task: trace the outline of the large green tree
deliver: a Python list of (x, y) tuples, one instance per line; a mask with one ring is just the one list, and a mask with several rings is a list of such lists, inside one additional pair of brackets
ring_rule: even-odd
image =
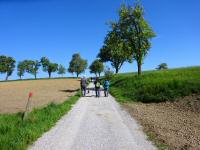
[(104, 71), (104, 67), (103, 63), (99, 60), (98, 59), (94, 61), (93, 62), (90, 66), (89, 69), (90, 69), (90, 73), (94, 73), (97, 77), (97, 73), (98, 74), (100, 78), (100, 74)]
[(58, 69), (58, 64), (54, 63), (51, 63), (49, 59), (45, 57), (42, 57), (40, 62), (41, 62), (43, 69), (44, 72), (48, 72), (49, 78), (51, 78), (51, 75), (52, 73), (57, 71)]
[(116, 23), (112, 23), (112, 30), (108, 32), (108, 33), (105, 39), (103, 47), (100, 50), (100, 52), (97, 57), (99, 57), (102, 62), (111, 62), (111, 64), (115, 69), (115, 73), (118, 73), (123, 64), (127, 61), (128, 62), (132, 62), (132, 53), (130, 53), (128, 45), (125, 43), (121, 36), (122, 35), (119, 29), (119, 27)]
[(67, 71), (65, 67), (63, 65), (59, 65), (58, 70), (58, 74), (61, 75), (62, 75), (62, 78), (63, 76), (66, 72)]
[(8, 80), (8, 77), (11, 76), (14, 70), (15, 66), (15, 62), (16, 62), (14, 58), (5, 56), (3, 55), (1, 55), (0, 58), (0, 73), (6, 73), (6, 79), (4, 80)]
[(142, 69), (142, 65), (145, 57), (148, 53), (150, 48), (151, 48), (151, 41), (150, 41), (154, 36), (155, 38), (155, 34), (150, 26), (144, 17), (144, 9), (139, 1), (133, 7), (131, 6), (127, 6), (123, 5), (121, 8), (119, 12), (119, 16), (120, 18), (118, 24), (123, 41), (128, 45), (130, 49), (128, 50), (133, 54), (133, 58), (137, 61), (138, 71), (138, 75), (141, 75)]
[(77, 53), (72, 56), (72, 60), (71, 60), (69, 65), (68, 72), (72, 73), (76, 73), (76, 76), (79, 77), (79, 75), (85, 71), (88, 65), (87, 60), (86, 60), (82, 58), (81, 58), (80, 54)]

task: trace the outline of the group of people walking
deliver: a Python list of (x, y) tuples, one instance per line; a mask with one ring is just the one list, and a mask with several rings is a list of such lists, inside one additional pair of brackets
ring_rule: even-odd
[(94, 78), (91, 78), (91, 82), (95, 83), (94, 84), (94, 87), (90, 88), (92, 87), (87, 88), (88, 84), (90, 83), (86, 77), (84, 76), (81, 80), (81, 84), (80, 82), (82, 94), (84, 96), (86, 96), (86, 92), (87, 90), (89, 94), (90, 90), (94, 90), (96, 95), (96, 97), (100, 97), (101, 96), (101, 92), (103, 89), (104, 93), (104, 96), (107, 97), (108, 97), (110, 83), (106, 78), (103, 83), (103, 85), (101, 82), (99, 78), (97, 77), (93, 79)]

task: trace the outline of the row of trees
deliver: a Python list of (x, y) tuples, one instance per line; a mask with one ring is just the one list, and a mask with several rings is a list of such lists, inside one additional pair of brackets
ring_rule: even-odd
[(144, 17), (144, 9), (139, 1), (138, 0), (134, 6), (127, 5), (129, 6), (124, 5), (120, 8), (119, 13), (119, 20), (115, 22), (110, 22), (111, 29), (106, 36), (104, 42), (104, 44), (100, 50), (100, 51), (97, 57), (103, 62), (111, 62), (111, 64), (115, 69), (115, 73), (118, 73), (123, 64), (126, 62), (132, 63), (135, 60), (137, 63), (138, 70), (138, 74), (140, 77), (142, 70), (142, 65), (144, 61), (144, 60), (148, 53), (150, 48), (151, 48), (151, 39), (156, 36), (155, 35), (155, 34), (150, 26)]
[[(66, 72), (66, 70), (64, 66), (63, 65), (59, 65), (55, 63), (50, 62), (50, 61), (48, 58), (44, 57), (42, 57), (40, 61), (36, 60), (28, 60), (20, 61), (17, 66), (17, 74), (21, 80), (25, 73), (28, 73), (34, 75), (35, 80), (37, 77), (38, 72), (41, 66), (42, 66), (43, 71), (48, 73), (49, 78), (51, 78), (51, 74), (54, 72), (56, 72), (61, 75), (65, 74)], [(10, 57), (8, 57), (3, 55), (1, 56), (0, 57), (0, 73), (5, 74), (6, 74), (6, 80), (8, 80), (8, 77), (11, 76), (16, 66), (16, 62), (14, 58)]]
[[(43, 71), (48, 73), (48, 77), (51, 78), (52, 73), (56, 72), (61, 75), (63, 76), (67, 71), (67, 70), (63, 65), (59, 65), (56, 63), (51, 62), (48, 58), (44, 57), (43, 57), (39, 60), (26, 60), (20, 61), (17, 65), (17, 74), (21, 80), (25, 73), (28, 73), (33, 75), (35, 79), (37, 79), (37, 75), (39, 71), (39, 70), (41, 66)], [(88, 61), (82, 58), (81, 58), (80, 54), (77, 53), (73, 55), (71, 60), (69, 64), (68, 72), (74, 74), (76, 74), (77, 77), (86, 70), (88, 66)], [(5, 56), (3, 55), (4, 56), (0, 56), (0, 73), (2, 73), (6, 74), (6, 80), (8, 80), (8, 77), (11, 76), (16, 66), (16, 61), (14, 58)], [(96, 76), (99, 75), (104, 71), (104, 67), (103, 63), (99, 60), (95, 60), (91, 65), (89, 68), (91, 73), (94, 73)]]
[[(82, 58), (81, 58), (80, 54), (77, 53), (73, 55), (69, 65), (68, 72), (75, 74), (73, 73), (75, 73), (77, 77), (86, 70), (88, 66), (88, 64), (87, 60), (86, 60)], [(103, 62), (98, 59), (96, 59), (96, 60), (92, 62), (93, 63), (89, 66), (90, 72), (90, 73), (94, 73), (96, 76), (99, 75), (99, 77), (104, 70), (104, 67)]]

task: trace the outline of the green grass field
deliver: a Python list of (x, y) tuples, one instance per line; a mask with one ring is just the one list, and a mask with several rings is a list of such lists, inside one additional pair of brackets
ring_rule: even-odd
[(5, 114), (0, 115), (0, 149), (5, 150), (25, 150), (25, 149), (45, 132), (49, 130), (61, 117), (69, 111), (74, 103), (79, 99), (80, 95), (78, 94), (66, 101), (62, 104), (57, 105), (53, 104), (51, 104), (44, 108), (40, 109), (36, 109), (29, 113), (25, 121), (22, 121), (22, 114), (18, 113), (19, 114), (3, 115)]
[(167, 70), (159, 71), (149, 71), (143, 72), (143, 75), (139, 78), (138, 78), (136, 73), (131, 73), (115, 75), (112, 80), (111, 83), (111, 88), (110, 90), (112, 95), (116, 97), (120, 102), (133, 101), (139, 101), (147, 103), (152, 102), (157, 102), (172, 101), (176, 99), (177, 98), (189, 95), (193, 93), (200, 93), (200, 67), (189, 67), (187, 68), (183, 68)]

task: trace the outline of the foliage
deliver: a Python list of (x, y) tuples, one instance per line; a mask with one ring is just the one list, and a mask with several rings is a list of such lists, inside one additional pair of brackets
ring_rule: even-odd
[(25, 121), (22, 121), (21, 113), (15, 114), (6, 115), (2, 114), (0, 116), (0, 146), (2, 150), (23, 150), (27, 149), (28, 145), (31, 144), (40, 137), (43, 133), (48, 131), (64, 114), (70, 110), (73, 105), (78, 99), (80, 96), (78, 93), (77, 95), (72, 97), (68, 100), (66, 101), (62, 104), (57, 105), (55, 104), (51, 104), (44, 108), (40, 109), (36, 109), (29, 114), (28, 115)]
[(40, 62), (41, 62), (43, 69), (44, 72), (48, 72), (49, 78), (51, 78), (51, 75), (52, 73), (57, 71), (58, 69), (58, 64), (54, 63), (51, 63), (49, 59), (45, 57), (42, 57)]
[(42, 65), (44, 73), (45, 72), (49, 71), (48, 70), (49, 64), (50, 64), (50, 60), (48, 58), (44, 57), (42, 57), (40, 61)]
[(34, 75), (35, 79), (37, 78), (37, 74), (40, 66), (41, 66), (40, 62), (36, 60), (37, 61), (30, 60), (26, 60), (25, 62), (26, 68), (26, 72), (30, 73), (30, 74)]
[(145, 57), (148, 53), (151, 46), (150, 38), (151, 39), (156, 36), (152, 29), (147, 22), (144, 17), (144, 9), (140, 3), (138, 1), (134, 7), (130, 6), (127, 6), (123, 5), (120, 10), (119, 12), (119, 16), (120, 18), (118, 23), (117, 24), (117, 25), (120, 31), (119, 32), (119, 33), (123, 34), (121, 35), (124, 42), (126, 44), (129, 46), (129, 54), (130, 52), (133, 56), (134, 60), (138, 61), (137, 62), (138, 68), (138, 75), (141, 75), (141, 67), (143, 63)]
[(123, 42), (120, 31), (119, 32), (118, 26), (114, 23), (112, 23), (112, 29), (107, 35), (105, 39), (103, 47), (101, 48), (99, 53), (98, 56), (101, 60), (101, 61), (106, 62), (111, 62), (111, 64), (115, 69), (115, 73), (118, 73), (120, 69), (124, 63), (124, 62), (129, 61), (127, 62), (132, 62), (132, 57), (131, 53), (129, 53), (127, 45), (125, 42)]
[(148, 103), (149, 102), (155, 102), (172, 101), (179, 97), (186, 96), (187, 96), (193, 93), (200, 93), (200, 77), (199, 79), (200, 71), (200, 67), (192, 67), (190, 68), (185, 68), (169, 70), (162, 72), (164, 71), (152, 71), (144, 72), (144, 73), (141, 78), (138, 78), (136, 74), (121, 74), (116, 76), (112, 79), (111, 86), (111, 93), (120, 101), (139, 101)]
[(40, 66), (41, 66), (40, 62), (36, 60), (37, 61), (29, 60), (26, 60), (19, 62), (17, 67), (18, 73), (17, 73), (20, 78), (21, 80), (21, 78), (24, 74), (26, 72), (34, 75), (35, 79), (37, 78), (37, 74)]
[(104, 71), (104, 78), (108, 80), (111, 80), (113, 78), (114, 74), (112, 70), (108, 67), (106, 67), (106, 69)]
[(26, 71), (26, 66), (24, 62), (25, 61), (20, 61), (17, 66), (17, 74), (20, 78), (21, 79), (23, 78), (21, 77), (25, 75), (24, 74)]
[(164, 70), (168, 69), (168, 67), (167, 63), (160, 63), (162, 64), (158, 65), (159, 66), (155, 69), (160, 70)]
[(15, 62), (17, 62), (13, 59), (15, 58), (4, 56), (5, 55), (1, 55), (0, 58), (0, 73), (6, 73), (6, 80), (8, 80), (8, 77), (12, 75), (13, 72), (15, 67)]
[(72, 60), (71, 60), (69, 65), (68, 72), (72, 73), (76, 73), (77, 77), (79, 77), (79, 75), (85, 71), (87, 67), (88, 63), (87, 65), (87, 60), (82, 59), (80, 55), (80, 54), (77, 53), (72, 56)]
[(58, 74), (62, 75), (63, 76), (66, 72), (67, 71), (65, 67), (63, 65), (59, 65), (58, 70)]
[(94, 73), (97, 77), (97, 73), (98, 74), (100, 78), (100, 74), (104, 71), (104, 67), (103, 63), (99, 60), (98, 59), (96, 60), (90, 65), (89, 70), (90, 68), (90, 73)]

